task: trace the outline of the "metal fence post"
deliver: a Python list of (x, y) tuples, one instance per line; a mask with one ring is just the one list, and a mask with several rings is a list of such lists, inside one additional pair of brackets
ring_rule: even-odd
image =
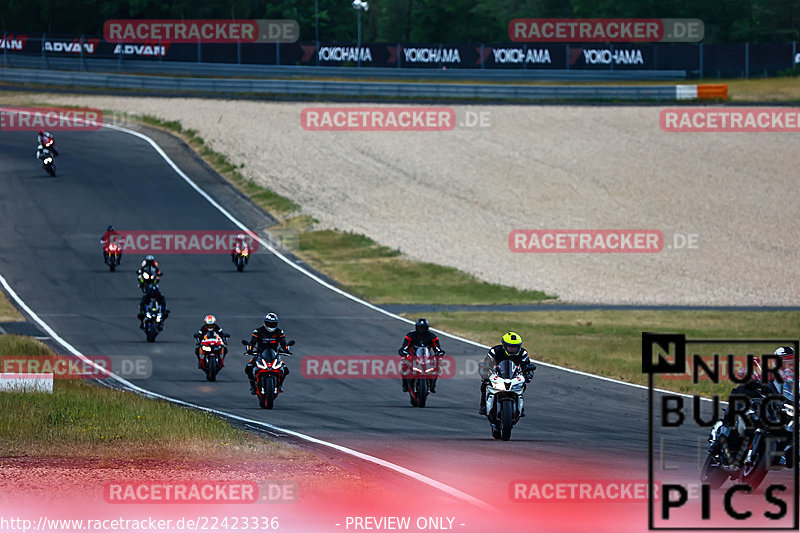
[[(7, 52), (8, 43), (7, 38), (7, 31), (6, 33), (4, 30), (2, 43), (3, 47), (3, 62), (4, 66), (8, 67)], [(794, 53), (793, 56), (794, 58)]]
[(749, 42), (745, 42), (745, 79), (749, 79)]
[(278, 41), (276, 44), (276, 64), (278, 65), (282, 64), (280, 62), (280, 44)]
[(699, 45), (699, 61), (700, 79), (704, 79), (704, 64), (703, 49), (703, 45), (702, 41)]
[(85, 65), (84, 50), (84, 37), (82, 34), (80, 37), (80, 49), (79, 47), (80, 55), (80, 59), (81, 71), (85, 71), (86, 69)]
[(42, 63), (45, 68), (47, 67), (47, 63), (46, 59), (45, 48), (46, 33), (43, 33), (41, 39), (41, 44), (40, 42), (42, 57)]
[(401, 68), (401, 63), (402, 61), (400, 53), (401, 53), (400, 44), (401, 43), (397, 43), (396, 45), (397, 63), (397, 68)]
[(566, 53), (566, 60), (565, 58), (566, 66), (566, 70), (570, 70), (570, 47), (569, 43), (566, 43), (565, 47)]
[(202, 62), (202, 53), (201, 44), (199, 41), (197, 44), (197, 61), (198, 63)]
[(484, 48), (485, 47), (484, 43), (481, 43), (480, 48), (480, 68), (484, 70), (485, 64), (484, 66), (485, 61)]

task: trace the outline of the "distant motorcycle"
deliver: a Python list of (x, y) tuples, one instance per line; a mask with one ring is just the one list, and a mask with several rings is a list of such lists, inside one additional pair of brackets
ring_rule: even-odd
[(405, 376), (407, 380), (411, 406), (424, 408), (431, 388), (431, 381), (438, 377), (439, 370), (438, 359), (429, 347), (417, 347), (415, 353), (409, 361), (411, 369)]
[(231, 336), (226, 333), (220, 335), (214, 331), (210, 331), (203, 336), (196, 332), (195, 337), (199, 340), (200, 360), (201, 369), (206, 373), (207, 381), (215, 382), (217, 373), (224, 367), (224, 360), (227, 350), (225, 339)]
[(161, 305), (154, 299), (152, 299), (146, 308), (143, 321), (144, 329), (146, 336), (148, 342), (154, 342), (159, 332), (163, 330), (164, 315)]
[(242, 272), (245, 266), (249, 262), (249, 258), (250, 252), (249, 248), (246, 244), (243, 246), (236, 246), (234, 253), (234, 261), (236, 268), (238, 272)]
[(116, 267), (120, 264), (121, 261), (122, 249), (120, 244), (115, 242), (109, 242), (104, 245), (104, 252), (105, 262), (108, 266), (111, 272), (115, 271)]
[[(256, 361), (256, 366), (254, 370), (254, 376), (256, 384), (256, 392), (259, 402), (259, 406), (263, 409), (272, 409), (274, 405), (275, 400), (280, 393), (278, 386), (283, 372), (284, 363), (281, 357), (283, 355), (292, 355), (289, 350), (275, 350), (268, 346), (258, 357)], [(287, 347), (295, 344), (294, 340), (287, 342)], [(249, 346), (248, 341), (242, 340), (242, 345)]]
[(140, 290), (145, 293), (149, 285), (155, 284), (159, 283), (160, 277), (158, 274), (158, 269), (152, 265), (148, 265), (138, 276), (138, 281)]
[(40, 150), (39, 158), (42, 164), (43, 169), (51, 176), (55, 178), (56, 172), (53, 153), (49, 150), (45, 148)]
[(523, 393), (526, 387), (526, 380), (519, 366), (510, 360), (504, 360), (495, 366), (489, 377), (489, 382), (487, 386), (486, 410), (493, 437), (505, 441), (510, 440), (512, 428), (519, 421), (523, 407)]

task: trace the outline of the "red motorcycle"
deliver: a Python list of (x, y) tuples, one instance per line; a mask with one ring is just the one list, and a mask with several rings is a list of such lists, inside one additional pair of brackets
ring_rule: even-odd
[(208, 381), (214, 382), (219, 371), (223, 368), (225, 355), (227, 354), (227, 348), (225, 340), (230, 335), (224, 334), (221, 336), (214, 331), (210, 331), (201, 337), (199, 333), (194, 335), (199, 341), (199, 359), (200, 367), (205, 373)]
[(249, 260), (250, 250), (246, 243), (236, 246), (234, 252), (234, 261), (238, 272), (242, 272), (245, 266)]
[[(281, 357), (283, 355), (292, 355), (288, 349), (281, 351), (268, 347), (261, 354), (257, 356), (254, 372), (254, 376), (256, 384), (256, 394), (259, 400), (259, 406), (263, 409), (272, 409), (274, 405), (275, 400), (280, 393), (279, 384), (284, 373), (284, 368), (285, 364)], [(295, 345), (295, 341), (292, 340), (287, 343), (287, 347)], [(247, 341), (241, 341), (245, 346), (249, 346)]]
[(121, 260), (122, 248), (119, 242), (108, 242), (104, 244), (104, 254), (105, 262), (108, 266), (111, 272), (115, 271), (116, 267), (120, 264)]

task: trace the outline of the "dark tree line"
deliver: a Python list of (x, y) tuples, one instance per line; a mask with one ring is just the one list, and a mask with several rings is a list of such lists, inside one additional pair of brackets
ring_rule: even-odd
[[(507, 26), (509, 19), (525, 17), (553, 17), (698, 18), (704, 21), (706, 28), (706, 43), (742, 42), (786, 42), (800, 39), (800, 0), (370, 0), (370, 10), (362, 16), (363, 42), (414, 42), (419, 43), (508, 42)], [(301, 28), (301, 40), (313, 42), (315, 35), (315, 4), (313, 0), (111, 0), (5, 0), (0, 6), (0, 26), (9, 31), (100, 34), (106, 19), (154, 18), (237, 18), (244, 19), (285, 18), (298, 20)], [(356, 14), (349, 0), (318, 0), (319, 40), (353, 42), (356, 38)]]

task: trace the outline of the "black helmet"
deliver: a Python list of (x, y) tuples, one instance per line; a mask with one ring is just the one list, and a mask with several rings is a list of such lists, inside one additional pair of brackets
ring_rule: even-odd
[(426, 318), (419, 318), (415, 324), (415, 329), (417, 334), (423, 334), (428, 333), (429, 329), (429, 324)]
[(114, 229), (112, 225), (110, 225), (107, 227), (107, 231), (114, 231)]
[(152, 263), (155, 262), (155, 257), (152, 255), (147, 255), (144, 260), (148, 263)]
[(274, 313), (268, 313), (264, 318), (264, 324), (268, 331), (272, 332), (276, 330), (278, 325), (278, 316)]

